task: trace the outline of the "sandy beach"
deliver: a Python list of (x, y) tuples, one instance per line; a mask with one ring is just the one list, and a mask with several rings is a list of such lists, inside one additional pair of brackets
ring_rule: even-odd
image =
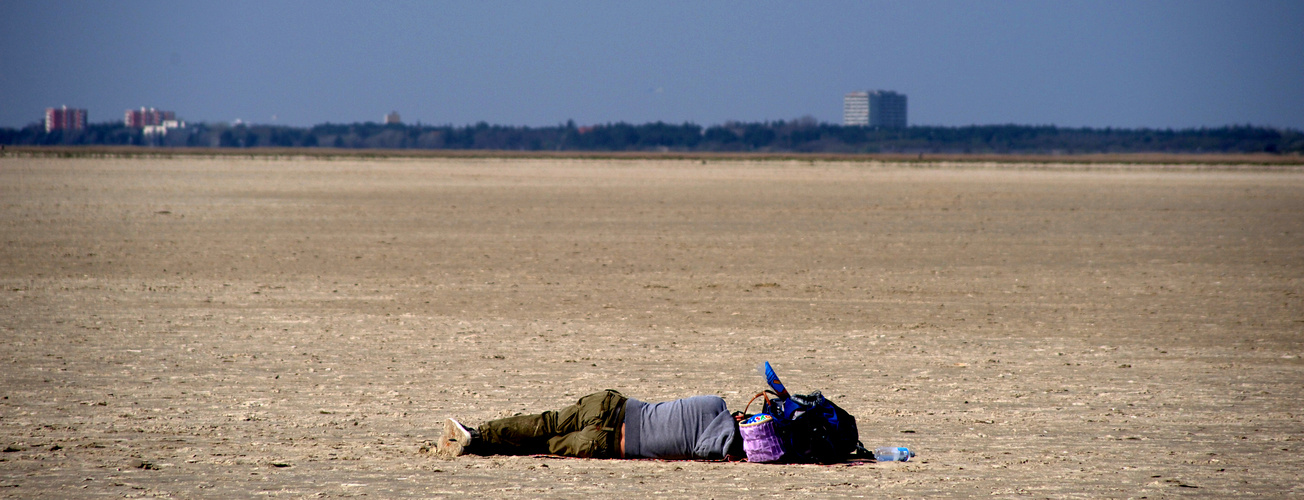
[[(1304, 169), (1282, 168), (824, 161), (723, 159), (337, 158), (219, 157), (51, 158), (0, 156), (0, 497), (507, 497), (791, 497), (805, 492), (836, 497), (1162, 498), (1187, 495), (1292, 497), (1304, 494)], [(919, 456), (910, 462), (832, 466), (468, 456), (446, 461), (423, 451), (448, 415), (472, 422), (558, 407), (607, 387), (649, 402), (714, 393), (738, 410), (764, 385), (754, 366), (767, 359), (795, 392), (821, 391), (857, 417), (864, 444), (910, 446)]]

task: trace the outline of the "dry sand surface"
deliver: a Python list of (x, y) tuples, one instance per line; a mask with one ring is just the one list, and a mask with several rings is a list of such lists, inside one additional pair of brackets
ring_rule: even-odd
[[(737, 498), (797, 495), (888, 497), (1304, 496), (1304, 171), (1109, 166), (900, 165), (850, 162), (512, 159), (0, 158), (0, 497), (173, 496), (177, 497), (356, 496), (626, 497), (636, 495)], [(437, 458), (421, 450), (449, 414), (471, 422), (562, 406), (591, 391), (612, 388), (648, 401), (717, 393), (737, 410), (763, 385), (753, 366), (766, 358), (799, 393), (819, 389), (857, 417), (865, 444), (910, 446), (919, 454), (911, 463), (824, 466), (502, 457)]]

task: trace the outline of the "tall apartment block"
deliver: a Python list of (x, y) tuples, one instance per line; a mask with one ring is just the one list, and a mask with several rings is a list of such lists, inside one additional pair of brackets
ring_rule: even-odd
[(157, 110), (153, 108), (145, 108), (143, 107), (138, 110), (126, 110), (124, 117), (124, 126), (132, 128), (139, 128), (143, 129), (147, 126), (154, 126), (163, 125), (165, 121), (176, 121), (175, 112)]
[(868, 93), (863, 91), (849, 92), (844, 97), (843, 124), (846, 126), (867, 126), (869, 123), (869, 102)]
[(80, 130), (86, 128), (87, 120), (87, 111), (84, 109), (71, 109), (66, 106), (59, 108), (47, 108), (45, 114), (45, 129), (46, 133), (57, 130)]
[(861, 91), (848, 93), (844, 97), (844, 125), (853, 126), (907, 127), (907, 99), (905, 95), (892, 91), (876, 90), (867, 92)]
[(869, 101), (869, 122), (871, 126), (907, 128), (907, 96), (891, 91), (876, 90), (868, 93)]

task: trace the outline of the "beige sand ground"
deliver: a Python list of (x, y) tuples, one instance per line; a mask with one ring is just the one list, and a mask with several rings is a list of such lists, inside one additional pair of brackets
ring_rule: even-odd
[[(1304, 173), (1112, 168), (1065, 168), (726, 161), (418, 159), (50, 159), (5, 157), (0, 169), (0, 496), (369, 496), (622, 497), (637, 494), (729, 498), (789, 496), (804, 491), (830, 496), (1165, 497), (1191, 495), (1304, 496)], [(587, 392), (610, 387), (647, 400), (717, 393), (739, 408), (762, 384), (752, 367), (769, 358), (794, 390), (821, 389), (858, 417), (865, 444), (913, 446), (917, 462), (837, 467), (499, 457), (444, 461), (418, 451), (448, 414), (474, 421), (562, 405)]]

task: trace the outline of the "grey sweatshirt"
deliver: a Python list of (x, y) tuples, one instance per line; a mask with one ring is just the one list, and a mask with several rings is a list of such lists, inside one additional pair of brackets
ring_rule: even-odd
[(625, 457), (632, 458), (687, 459), (721, 459), (728, 455), (742, 457), (742, 441), (736, 422), (727, 409), (725, 401), (717, 396), (696, 396), (688, 398), (665, 402), (648, 404), (631, 398), (626, 402), (625, 423)]

